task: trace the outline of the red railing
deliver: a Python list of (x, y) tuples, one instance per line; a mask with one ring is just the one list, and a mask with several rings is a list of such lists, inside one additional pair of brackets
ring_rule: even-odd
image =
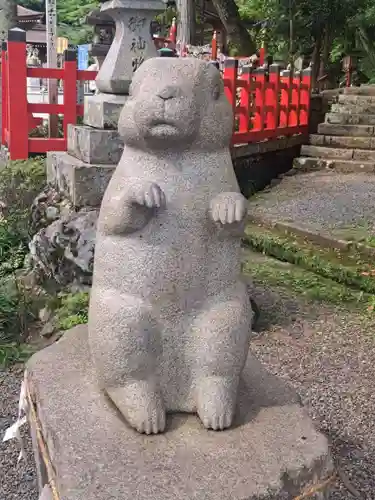
[[(83, 105), (77, 104), (77, 81), (95, 80), (97, 72), (77, 70), (76, 55), (75, 51), (69, 50), (65, 51), (63, 68), (27, 68), (26, 63), (26, 51), (25, 32), (21, 30), (10, 30), (8, 42), (3, 44), (1, 57), (2, 75), (2, 144), (7, 146), (11, 160), (26, 159), (30, 153), (45, 153), (49, 151), (67, 151), (67, 130), (69, 124), (77, 124), (77, 116), (83, 116)], [(308, 133), (311, 78), (311, 70), (307, 69), (295, 74), (289, 71), (280, 72), (279, 66), (273, 64), (268, 68), (252, 68), (248, 66), (243, 67), (241, 75), (238, 74), (238, 59), (226, 59), (223, 75), (225, 92), (235, 114), (235, 128), (232, 141), (232, 145), (256, 142), (286, 136)], [(39, 103), (29, 103), (27, 99), (27, 77), (63, 79), (63, 104)], [(63, 115), (63, 138), (49, 138), (29, 137), (30, 131), (42, 123), (42, 119), (34, 117), (33, 113)]]
[[(69, 124), (77, 124), (77, 116), (83, 116), (83, 105), (77, 104), (77, 81), (95, 80), (97, 72), (77, 70), (76, 54), (75, 50), (66, 50), (64, 54), (64, 63), (62, 69), (52, 68), (29, 68), (26, 64), (26, 47), (25, 32), (21, 30), (10, 30), (7, 44), (3, 42), (1, 58), (2, 84), (2, 143), (8, 147), (10, 160), (27, 159), (30, 153), (45, 153), (49, 151), (65, 151), (67, 147), (67, 130)], [(39, 103), (29, 103), (27, 99), (27, 77), (63, 80), (63, 104)], [(63, 138), (49, 138), (29, 137), (29, 132), (42, 123), (42, 118), (35, 118), (32, 113), (38, 113), (56, 115), (63, 115)]]
[(281, 71), (278, 65), (270, 65), (268, 69), (264, 67), (254, 69), (249, 66), (242, 67), (242, 74), (238, 75), (238, 59), (228, 59), (225, 63), (223, 76), (225, 92), (235, 114), (235, 130), (233, 135), (232, 144), (252, 143), (274, 138), (308, 133), (308, 126), (310, 102), (311, 80), (311, 68), (306, 69), (301, 72)]

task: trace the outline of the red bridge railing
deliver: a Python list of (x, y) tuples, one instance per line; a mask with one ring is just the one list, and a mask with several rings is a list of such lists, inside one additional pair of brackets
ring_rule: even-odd
[(225, 92), (235, 114), (235, 130), (233, 135), (232, 144), (251, 143), (286, 136), (308, 133), (308, 125), (310, 105), (311, 79), (311, 68), (295, 73), (289, 70), (281, 71), (279, 66), (275, 64), (271, 65), (267, 68), (263, 67), (253, 69), (249, 66), (244, 66), (240, 76), (238, 69), (238, 59), (228, 59), (225, 63), (223, 76)]
[[(77, 70), (76, 54), (75, 50), (66, 50), (64, 54), (64, 63), (62, 69), (52, 68), (29, 68), (26, 64), (26, 33), (21, 30), (10, 30), (8, 36), (8, 42), (3, 43), (1, 56), (2, 88), (2, 144), (7, 146), (11, 160), (26, 159), (30, 153), (45, 153), (49, 151), (65, 151), (67, 147), (67, 130), (69, 124), (77, 124), (77, 116), (83, 116), (83, 105), (77, 104), (77, 81), (95, 80), (97, 72)], [(39, 103), (29, 103), (27, 99), (27, 77), (46, 79), (52, 79), (63, 80), (63, 104)], [(63, 138), (49, 138), (29, 137), (29, 132), (42, 124), (42, 118), (34, 118), (33, 113), (57, 115), (63, 115)]]
[[(65, 50), (63, 67), (59, 69), (55, 68), (29, 68), (26, 64), (26, 49), (25, 32), (21, 30), (10, 30), (8, 40), (2, 47), (1, 60), (2, 82), (2, 144), (7, 146), (11, 160), (26, 159), (32, 153), (45, 153), (49, 151), (67, 151), (67, 130), (69, 124), (77, 124), (77, 116), (83, 116), (83, 105), (77, 104), (77, 81), (95, 80), (97, 72), (93, 71), (82, 71), (77, 69), (76, 54), (73, 50)], [(252, 68), (245, 65), (239, 75), (238, 59), (227, 59), (225, 63), (223, 75), (225, 92), (235, 114), (235, 128), (232, 140), (232, 145), (257, 142), (284, 136), (308, 133), (308, 127), (311, 81), (311, 70), (307, 69), (299, 73), (281, 71), (278, 65), (272, 65), (268, 68)], [(63, 80), (63, 104), (39, 103), (29, 103), (27, 99), (27, 77)], [(42, 118), (35, 118), (32, 113), (63, 115), (63, 138), (29, 137), (30, 132), (42, 123)]]

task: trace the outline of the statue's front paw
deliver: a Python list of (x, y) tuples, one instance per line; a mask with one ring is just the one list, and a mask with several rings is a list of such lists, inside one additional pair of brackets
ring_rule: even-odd
[(164, 208), (166, 204), (166, 199), (164, 193), (158, 184), (149, 182), (148, 184), (140, 186), (135, 189), (134, 196), (135, 202), (140, 205), (144, 206), (151, 209), (154, 208)]
[(210, 205), (210, 211), (212, 219), (216, 222), (220, 222), (223, 224), (231, 224), (242, 221), (245, 217), (247, 213), (247, 201), (242, 194), (229, 192), (227, 193), (221, 193), (213, 199)]

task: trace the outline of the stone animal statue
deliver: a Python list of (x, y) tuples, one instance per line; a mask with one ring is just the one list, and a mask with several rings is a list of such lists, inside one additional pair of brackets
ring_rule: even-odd
[(99, 215), (89, 316), (89, 341), (91, 354), (101, 387), (130, 424), (141, 433), (158, 433), (165, 429), (167, 412), (196, 412), (206, 428), (220, 430), (230, 426), (234, 416), (239, 378), (247, 358), (252, 312), (246, 287), (240, 277), (240, 240), (247, 211), (247, 201), (240, 193), (233, 168), (229, 148), (233, 127), (233, 112), (224, 94), (223, 83), (218, 70), (211, 64), (194, 58), (153, 58), (144, 62), (134, 75), (129, 97), (119, 118), (119, 132), (124, 140), (124, 152), (105, 193)]

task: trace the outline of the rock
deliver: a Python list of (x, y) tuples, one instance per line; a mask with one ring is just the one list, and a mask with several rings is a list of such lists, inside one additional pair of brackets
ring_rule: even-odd
[(51, 318), (53, 313), (52, 312), (49, 308), (45, 307), (44, 308), (40, 310), (38, 316), (39, 316), (39, 320), (43, 323), (47, 323)]
[(43, 327), (40, 333), (40, 336), (49, 338), (48, 337), (52, 336), (55, 331), (55, 330), (54, 326), (52, 322), (47, 322)]
[(83, 210), (64, 215), (45, 228), (41, 229), (33, 238), (29, 245), (32, 264), (45, 280), (53, 279), (59, 287), (75, 285), (79, 289), (91, 285), (96, 227), (98, 212), (94, 210)]
[(46, 227), (60, 217), (70, 214), (73, 210), (73, 206), (66, 198), (63, 194), (47, 184), (45, 189), (35, 198), (31, 207), (31, 235)]

